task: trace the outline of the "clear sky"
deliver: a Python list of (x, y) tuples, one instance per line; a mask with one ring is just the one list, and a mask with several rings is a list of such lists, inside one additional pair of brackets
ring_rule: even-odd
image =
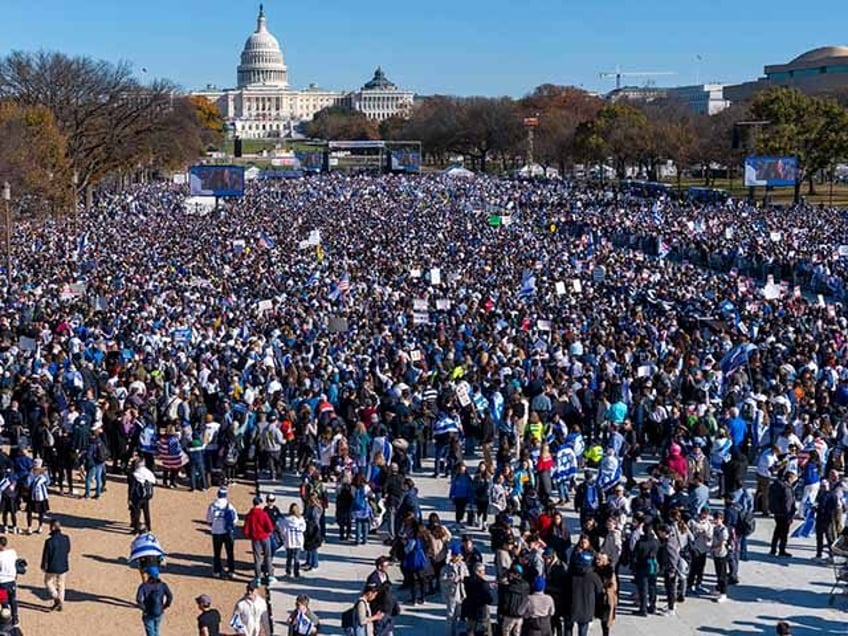
[[(265, 0), (269, 28), (282, 43), (292, 86), (304, 87), (312, 81), (325, 88), (352, 89), (360, 86), (380, 63), (394, 82), (422, 94), (442, 93), (522, 96), (540, 83), (570, 84), (603, 91), (613, 87), (614, 80), (600, 80), (597, 72), (611, 69), (675, 72), (675, 76), (656, 78), (657, 85), (689, 84), (699, 81), (737, 82), (757, 77), (765, 64), (782, 63), (813, 47), (848, 44), (848, 1), (818, 0), (805, 7), (786, 0), (680, 0), (430, 0), (422, 3), (397, 0)], [(259, 2), (245, 0), (1, 0), (0, 51), (46, 49), (116, 61), (122, 59), (148, 69), (148, 76), (168, 77), (187, 89), (201, 88), (210, 82), (226, 88), (235, 84), (236, 66), (245, 39), (254, 29)]]

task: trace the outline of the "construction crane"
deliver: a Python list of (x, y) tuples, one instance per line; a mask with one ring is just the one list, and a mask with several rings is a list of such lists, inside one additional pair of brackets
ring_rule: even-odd
[(650, 77), (675, 75), (677, 73), (661, 71), (655, 72), (624, 72), (617, 66), (615, 72), (600, 72), (599, 77), (603, 79), (613, 78), (614, 77), (616, 81), (616, 88), (618, 91), (622, 87), (621, 83), (622, 77)]

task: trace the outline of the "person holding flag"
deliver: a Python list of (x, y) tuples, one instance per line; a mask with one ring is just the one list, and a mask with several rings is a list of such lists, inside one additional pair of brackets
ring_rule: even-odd
[(290, 614), (288, 620), (290, 636), (313, 636), (318, 633), (320, 622), (318, 618), (312, 611), (309, 606), (310, 600), (307, 595), (303, 594), (297, 596), (294, 610)]

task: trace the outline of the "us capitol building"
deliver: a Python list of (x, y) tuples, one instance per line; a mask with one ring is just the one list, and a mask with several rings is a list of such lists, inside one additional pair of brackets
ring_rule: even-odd
[(193, 93), (216, 103), (223, 117), (235, 134), (243, 138), (268, 138), (291, 136), (299, 123), (311, 120), (318, 111), (331, 106), (338, 106), (363, 112), (370, 120), (381, 121), (395, 115), (403, 115), (412, 107), (414, 92), (398, 89), (378, 67), (372, 79), (355, 92), (344, 92), (324, 90), (312, 85), (303, 90), (291, 89), (288, 82), (288, 71), (279, 42), (268, 29), (263, 6), (260, 5), (256, 29), (246, 40), (237, 71), (237, 88), (220, 90), (212, 86)]

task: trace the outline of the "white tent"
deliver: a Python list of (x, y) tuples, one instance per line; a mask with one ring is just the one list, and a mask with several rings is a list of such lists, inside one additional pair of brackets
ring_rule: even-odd
[(447, 169), (443, 172), (444, 175), (449, 177), (456, 178), (472, 178), (475, 176), (473, 172), (461, 166), (455, 166)]
[(557, 170), (553, 168), (548, 168), (546, 169), (538, 163), (532, 163), (524, 166), (516, 171), (516, 175), (522, 177), (532, 177), (536, 178), (540, 177), (553, 178), (558, 178), (559, 174)]
[(255, 166), (253, 166), (245, 170), (244, 177), (246, 181), (250, 181), (254, 180), (258, 178), (261, 172), (259, 168)]
[(184, 208), (189, 215), (195, 215), (204, 216), (215, 209), (216, 200), (214, 196), (194, 196), (192, 197), (187, 197), (184, 201)]

